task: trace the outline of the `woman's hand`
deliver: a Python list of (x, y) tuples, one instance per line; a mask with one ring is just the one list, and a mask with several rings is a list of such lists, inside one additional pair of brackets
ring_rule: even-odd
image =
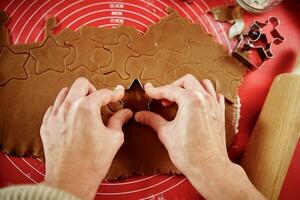
[(190, 75), (186, 75), (169, 85), (155, 88), (150, 84), (145, 84), (145, 90), (146, 94), (155, 99), (164, 100), (163, 104), (169, 104), (165, 101), (174, 102), (178, 104), (178, 110), (174, 121), (167, 121), (159, 115), (152, 112), (144, 111), (138, 112), (135, 116), (136, 121), (151, 127), (158, 133), (158, 137), (165, 146), (169, 153), (171, 160), (180, 171), (185, 174), (189, 174), (192, 168), (197, 168), (213, 161), (216, 162), (229, 161), (226, 150), (225, 131), (225, 108), (224, 97), (216, 93), (212, 84), (209, 80), (204, 80), (200, 83), (197, 79)]
[(114, 157), (124, 141), (124, 136), (122, 131), (122, 127), (132, 116), (132, 112), (127, 109), (120, 110), (109, 119), (106, 126), (103, 124), (100, 111), (101, 107), (111, 102), (116, 102), (122, 99), (124, 95), (124, 88), (118, 85), (115, 90), (101, 89), (97, 91), (91, 83), (87, 79), (79, 78), (74, 83), (70, 89), (66, 88), (62, 89), (58, 95), (53, 106), (49, 107), (44, 117), (40, 132), (43, 143), (46, 162), (46, 170), (45, 183), (51, 186), (60, 188), (76, 195), (82, 199), (92, 199), (95, 194), (102, 179), (105, 178)]
[(153, 112), (143, 111), (136, 113), (135, 118), (136, 121), (151, 127), (158, 133), (158, 137), (165, 146), (173, 163), (189, 180), (205, 199), (265, 199), (255, 188), (251, 183), (243, 169), (230, 161), (227, 154), (225, 136), (225, 104), (224, 97), (216, 92), (212, 84), (209, 80), (203, 80), (200, 82), (191, 75), (186, 75), (169, 85), (155, 88), (150, 84), (145, 84), (145, 91), (147, 95), (155, 99), (162, 100), (163, 105), (167, 106), (170, 102), (174, 102), (178, 104), (178, 110), (174, 120), (168, 121)]

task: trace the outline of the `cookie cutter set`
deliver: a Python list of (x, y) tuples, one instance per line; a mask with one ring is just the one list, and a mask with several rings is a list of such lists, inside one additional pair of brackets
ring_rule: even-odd
[[(264, 22), (260, 22), (256, 21), (251, 25), (250, 25), (248, 33), (243, 33), (238, 36), (238, 40), (237, 45), (233, 48), (232, 56), (234, 57), (246, 66), (252, 70), (258, 69), (268, 60), (273, 58), (274, 56), (271, 49), (273, 44), (278, 45), (284, 41), (284, 37), (280, 34), (277, 28), (280, 22), (277, 17), (271, 16)], [(258, 62), (251, 61), (248, 57), (248, 53), (252, 51), (257, 53), (259, 60)], [(264, 31), (268, 25), (272, 25), (272, 30), (270, 31), (270, 35), (272, 38), (269, 42), (267, 35)]]
[[(284, 37), (280, 34), (277, 28), (280, 23), (278, 18), (271, 16), (264, 22), (255, 21), (254, 23), (250, 25), (248, 33), (243, 33), (238, 35), (238, 41), (231, 54), (240, 62), (252, 70), (258, 69), (268, 60), (274, 57), (274, 55), (271, 50), (273, 44), (278, 45), (284, 41)], [(231, 10), (235, 7), (241, 8), (238, 6), (231, 5), (233, 6), (224, 6), (227, 8), (224, 10), (219, 10), (212, 12), (215, 16), (213, 17), (218, 21), (230, 21), (226, 18), (222, 19), (216, 19), (220, 17), (222, 12), (227, 12), (228, 16), (233, 20), (235, 16), (240, 19), (240, 15), (241, 10)], [(248, 58), (248, 53), (251, 51), (257, 53), (259, 62), (250, 61), (252, 60)], [(270, 24), (272, 28), (269, 35), (273, 38), (269, 41), (267, 35), (264, 31)], [(187, 3), (190, 3), (194, 0), (181, 0)], [(271, 2), (275, 4), (275, 1)]]

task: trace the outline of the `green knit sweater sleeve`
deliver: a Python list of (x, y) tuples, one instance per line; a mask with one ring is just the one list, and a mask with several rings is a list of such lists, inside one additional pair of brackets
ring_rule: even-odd
[(0, 199), (3, 200), (79, 200), (79, 198), (78, 198), (73, 195), (61, 190), (54, 188), (41, 184), (37, 185), (25, 185), (11, 186), (6, 188), (0, 189)]

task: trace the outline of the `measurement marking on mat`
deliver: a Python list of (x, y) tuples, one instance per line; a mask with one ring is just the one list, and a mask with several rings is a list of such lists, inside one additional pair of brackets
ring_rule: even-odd
[(120, 8), (124, 9), (124, 4), (120, 3), (112, 3), (108, 5), (111, 7), (109, 8)]

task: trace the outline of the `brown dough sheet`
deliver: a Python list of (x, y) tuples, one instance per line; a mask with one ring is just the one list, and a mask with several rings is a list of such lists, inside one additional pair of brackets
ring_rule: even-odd
[[(205, 32), (201, 25), (191, 23), (186, 19), (179, 16), (177, 12), (168, 9), (168, 15), (155, 24), (150, 26), (144, 34), (140, 34), (134, 28), (123, 26), (113, 29), (93, 27), (84, 27), (76, 32), (66, 28), (57, 34), (51, 33), (57, 24), (55, 18), (51, 18), (47, 21), (44, 41), (39, 43), (16, 45), (10, 43), (7, 30), (4, 26), (8, 19), (4, 12), (0, 14), (1, 31), (0, 45), (1, 49), (0, 56), (0, 143), (1, 151), (10, 154), (21, 156), (28, 156), (43, 157), (43, 150), (39, 132), (44, 112), (53, 102), (61, 88), (68, 87), (79, 77), (85, 77), (91, 81), (97, 89), (104, 88), (113, 88), (120, 83), (128, 89), (134, 79), (138, 79), (141, 83), (150, 82), (156, 86), (168, 84), (188, 73), (192, 74), (199, 80), (206, 78), (211, 79), (218, 92), (224, 94), (226, 101), (226, 133), (227, 145), (229, 145), (236, 131), (239, 117), (239, 100), (237, 94), (239, 86), (246, 68), (229, 55), (223, 46), (215, 42), (213, 37)], [(130, 120), (124, 127), (125, 137), (125, 142), (117, 154), (106, 179), (114, 179), (139, 174), (149, 175), (156, 173), (180, 173), (171, 162), (167, 152), (152, 129)], [(124, 106), (138, 110), (147, 108), (143, 100), (145, 96), (140, 88), (136, 87), (127, 91), (124, 99), (124, 104), (119, 103), (111, 104), (101, 109), (104, 122), (116, 111)], [(165, 108), (159, 101), (151, 101), (150, 109), (160, 114), (170, 120), (176, 115), (177, 105)]]

